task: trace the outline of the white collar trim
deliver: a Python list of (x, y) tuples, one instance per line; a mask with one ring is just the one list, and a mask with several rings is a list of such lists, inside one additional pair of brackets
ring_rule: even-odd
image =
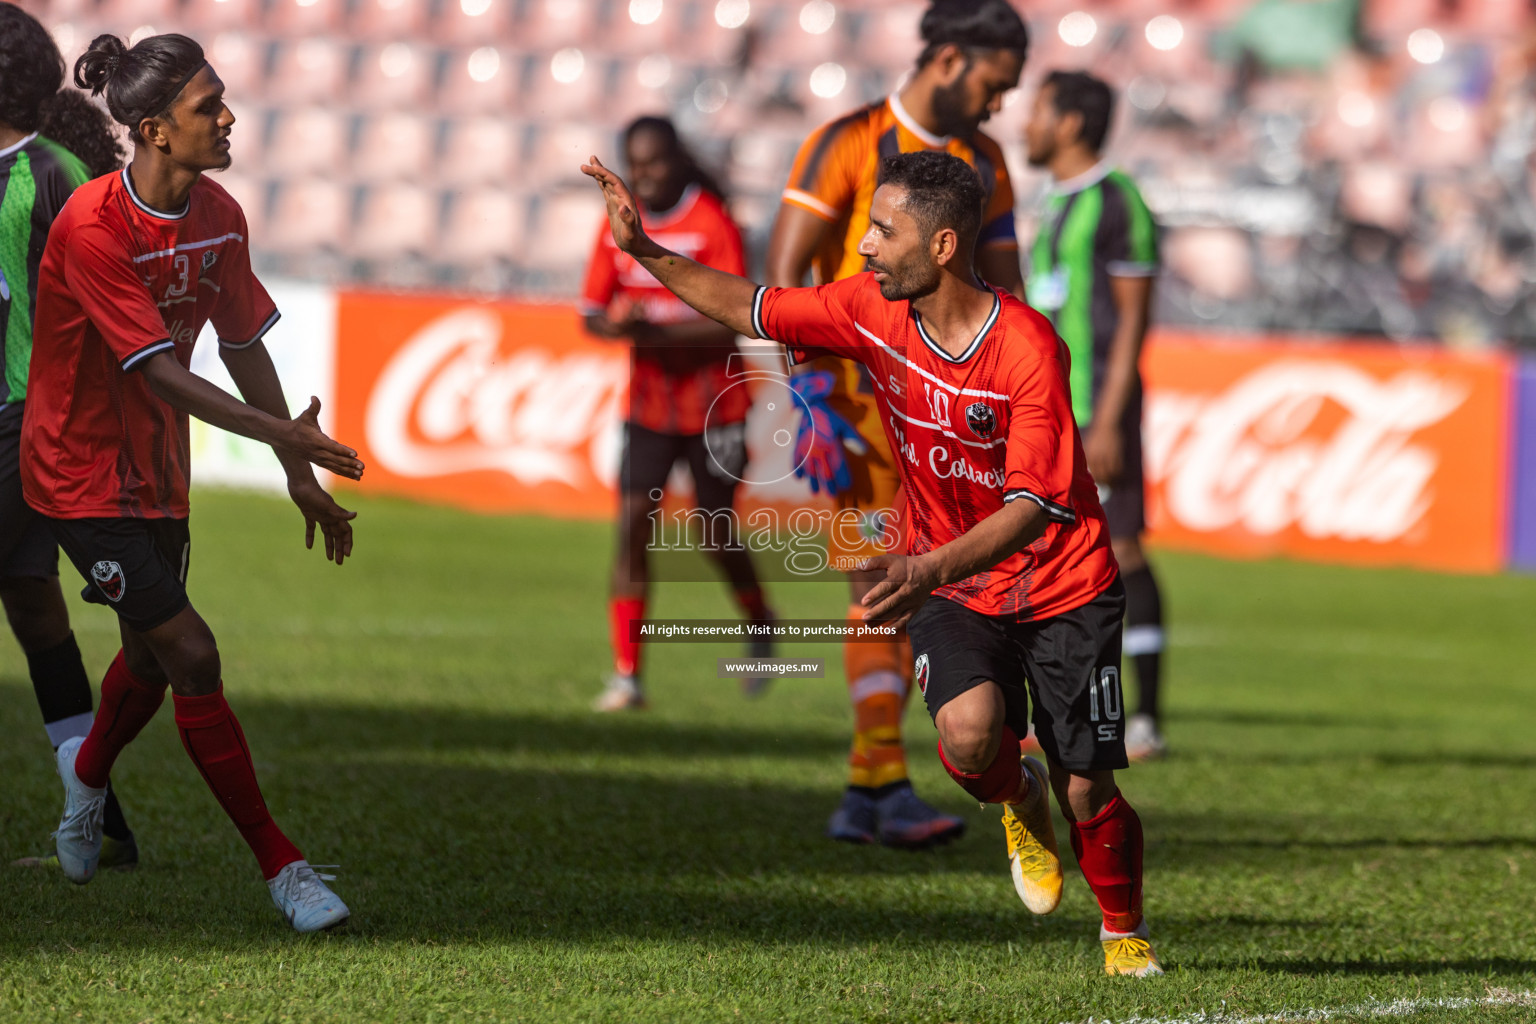
[(689, 184), (674, 205), (659, 215), (651, 214), (650, 222), (643, 225), (647, 229), (664, 229), (685, 217), (693, 208), (702, 193), (702, 188), (696, 184)]
[(951, 355), (929, 336), (919, 315), (914, 310), (912, 315), (920, 336), (926, 345), (937, 355), (948, 362), (957, 364), (966, 362), (979, 350), (980, 346), (997, 322), (1001, 311), (1001, 300), (997, 293), (993, 292), (994, 303), (991, 312), (974, 338), (961, 355), (957, 356)]
[(888, 97), (888, 102), (896, 119), (901, 125), (931, 148), (944, 148), (951, 140), (951, 136), (937, 136), (922, 127), (910, 114), (902, 104), (897, 94), (893, 93)]
[(1088, 170), (1071, 178), (1053, 183), (1052, 192), (1059, 195), (1067, 195), (1083, 191), (1097, 184), (1114, 171), (1114, 165), (1108, 161), (1102, 161)]
[(179, 220), (186, 216), (190, 208), (190, 194), (186, 204), (178, 212), (168, 212), (157, 209), (144, 202), (137, 194), (128, 168), (124, 167), (120, 173), (127, 191), (131, 199), (138, 208), (152, 217), (165, 220)]
[(4, 149), (0, 149), (0, 159), (8, 157), (26, 146), (38, 137), (38, 133), (34, 131), (23, 138), (14, 144)]

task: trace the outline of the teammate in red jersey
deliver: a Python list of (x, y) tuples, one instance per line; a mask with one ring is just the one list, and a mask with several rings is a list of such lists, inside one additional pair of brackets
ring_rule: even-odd
[(1019, 752), (1029, 707), (1050, 764), (1049, 783), (1072, 830), (1072, 846), (1104, 916), (1100, 932), (1108, 974), (1161, 974), (1142, 913), (1141, 822), (1117, 788), (1113, 770), (1126, 767), (1119, 669), (1124, 594), (1071, 410), (1065, 350), (1044, 318), (1007, 293), (979, 282), (972, 259), (981, 225), (982, 185), (972, 169), (952, 155), (924, 151), (886, 158), (860, 249), (871, 271), (813, 289), (765, 288), (667, 252), (644, 234), (626, 186), (594, 157), (583, 169), (602, 186), (616, 242), (693, 308), (745, 335), (778, 338), (800, 359), (829, 352), (867, 365), (892, 449), (899, 454), (910, 511), (907, 553), (877, 556), (869, 565), (884, 574), (865, 599), (866, 619), (909, 625), (916, 657), (916, 676), (940, 736), (940, 755), (951, 776), (977, 800), (1001, 804), (1014, 883), (1029, 910), (1049, 914), (1060, 901), (1062, 875), (1048, 803), (1046, 767)]
[[(252, 848), (278, 909), (299, 932), (331, 927), (347, 919), (348, 910), (275, 824), (262, 798), (243, 733), (223, 694), (219, 653), (211, 630), (187, 600), (189, 416), (272, 445), (287, 474), (290, 495), (306, 520), (309, 546), (319, 525), (328, 557), (340, 564), (352, 549), (351, 513), (338, 506), (316, 481), (310, 463), (355, 480), (363, 470), (353, 451), (329, 438), (317, 427), (318, 401), (292, 420), (262, 336), (278, 320), (278, 310), (250, 269), (245, 218), (232, 198), (203, 173), (228, 167), (232, 115), (224, 102), (224, 86), (196, 42), (180, 34), (151, 36), (130, 49), (114, 35), (98, 36), (75, 66), (75, 84), (105, 94), (112, 117), (128, 127), (134, 153), (130, 167), (80, 186), (54, 222), (39, 271), (37, 309), (22, 438), (22, 484), (28, 504), (48, 518), (55, 538), (88, 583), (84, 596), (117, 612), (123, 644), (102, 683), (101, 703), (88, 736), (63, 743), (56, 758), (67, 802), (56, 837), (59, 865), (74, 882), (89, 882), (98, 865), (106, 777), (118, 755), (156, 713), (169, 685), (182, 744), (226, 812)], [(210, 319), (218, 333), (222, 358), (246, 402), (238, 401), (188, 370), (195, 341)]]
[[(610, 625), (615, 669), (594, 706), (603, 712), (643, 707), (640, 647), (631, 624), (644, 618), (650, 572), (646, 546), (653, 514), (674, 463), (686, 458), (694, 482), (697, 507), (704, 513), (706, 550), (728, 579), (738, 606), (748, 619), (760, 623), (772, 620), (749, 553), (717, 533), (718, 513), (730, 512), (746, 461), (745, 424), (750, 401), (745, 388), (730, 386), (729, 358), (736, 350), (734, 333), (696, 313), (617, 247), (605, 222), (596, 240), (579, 309), (588, 330), (602, 337), (628, 340), (635, 345), (621, 468), (618, 542), (610, 592)], [(624, 131), (626, 158), (647, 233), (697, 262), (734, 274), (744, 273), (742, 235), (725, 208), (722, 189), (692, 158), (669, 119), (642, 116)], [(750, 646), (753, 657), (770, 656), (772, 646), (759, 640)], [(748, 694), (759, 693), (766, 679), (744, 680)]]

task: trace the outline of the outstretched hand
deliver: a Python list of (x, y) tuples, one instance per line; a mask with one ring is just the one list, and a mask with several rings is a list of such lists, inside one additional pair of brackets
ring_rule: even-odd
[(351, 522), (356, 516), (356, 512), (344, 509), (312, 478), (289, 483), (289, 495), (306, 519), (306, 549), (313, 549), (317, 523), (323, 535), (327, 561), (334, 561), (339, 567), (351, 553), (353, 544)]
[(860, 568), (866, 571), (884, 572), (884, 577), (873, 586), (861, 602), (865, 607), (864, 620), (868, 622), (887, 622), (904, 629), (913, 616), (922, 606), (939, 583), (924, 559), (898, 554), (883, 554), (867, 560)]
[(597, 156), (593, 155), (580, 169), (585, 174), (594, 179), (602, 190), (615, 243), (620, 250), (635, 255), (639, 249), (651, 243), (641, 224), (635, 199), (625, 183), (614, 173), (603, 165)]
[(356, 451), (328, 437), (319, 427), (318, 416), (321, 406), (319, 399), (312, 396), (310, 404), (304, 412), (290, 421), (287, 439), (279, 446), (302, 457), (311, 463), (334, 474), (354, 480), (360, 480), (365, 466), (357, 457)]

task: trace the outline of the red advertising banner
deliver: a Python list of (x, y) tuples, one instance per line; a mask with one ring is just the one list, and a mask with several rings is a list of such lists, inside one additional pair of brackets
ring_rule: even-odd
[(1462, 571), (1495, 571), (1505, 564), (1511, 362), (1503, 355), (1467, 355), (1440, 350), (1269, 338), (1253, 342), (1161, 331), (1149, 347), (1144, 362), (1148, 399), (1145, 415), (1150, 529), (1157, 543), (1247, 558), (1276, 555), (1359, 564), (1397, 564)]

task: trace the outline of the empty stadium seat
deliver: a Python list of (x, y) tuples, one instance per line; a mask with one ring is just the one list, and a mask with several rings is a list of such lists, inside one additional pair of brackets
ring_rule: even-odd
[(495, 187), (484, 187), (453, 196), (450, 203), (440, 251), (442, 258), (452, 263), (470, 265), (488, 260), (515, 261), (529, 256), (527, 228), (530, 201), (526, 194)]
[[(442, 0), (433, 23), (434, 35), (443, 42), (472, 47), (502, 45), (511, 40), (511, 16), (516, 5), (515, 0)], [(527, 45), (521, 38), (517, 37), (520, 45)]]
[(234, 30), (256, 31), (261, 28), (261, 0), (193, 0), (184, 6), (178, 19), (186, 31), (198, 38), (219, 31)]
[(346, 117), (326, 108), (317, 106), (280, 112), (276, 116), (264, 154), (264, 165), (268, 173), (286, 176), (318, 175), (335, 174), (344, 167), (348, 148), (349, 123)]
[(135, 28), (142, 25), (151, 25), (161, 32), (174, 31), (174, 24), (180, 20), (179, 3), (175, 0), (102, 0), (94, 15), (109, 24), (121, 26), (120, 34), (125, 36)]
[(618, 150), (617, 132), (581, 122), (570, 121), (541, 126), (535, 133), (528, 159), (524, 166), (524, 174), (528, 181), (543, 184), (559, 182), (576, 182), (582, 179), (579, 168), (591, 155), (596, 155), (610, 166), (619, 166), (623, 156)]
[[(593, 42), (599, 31), (606, 33), (607, 26), (600, 27), (597, 21), (598, 4), (585, 0), (526, 0), (521, 16), (515, 25), (513, 35), (519, 47), (546, 52)], [(484, 3), (486, 0), (463, 0), (470, 3)]]
[(264, 100), (281, 104), (320, 103), (334, 103), (344, 93), (349, 73), (350, 47), (341, 41), (317, 37), (285, 42), (277, 46)]
[(367, 259), (379, 259), (403, 256), (408, 254), (427, 255), (437, 244), (439, 216), (439, 202), (436, 194), (420, 187), (402, 183), (392, 183), (367, 189), (364, 194), (349, 249), (352, 254)]
[(437, 54), (431, 49), (396, 40), (376, 47), (365, 48), (359, 55), (351, 89), (352, 100), (357, 106), (368, 109), (422, 109), (428, 106), (436, 74)]
[(437, 132), (435, 124), (427, 118), (414, 114), (396, 112), (367, 117), (361, 124), (351, 162), (353, 177), (360, 181), (378, 181), (399, 179), (420, 181), (426, 179), (432, 164)]
[(674, 52), (679, 45), (686, 45), (687, 40), (679, 37), (686, 6), (683, 0), (617, 0), (607, 24), (588, 38), (588, 44), (611, 53), (630, 55), (666, 54)]
[(504, 117), (482, 116), (454, 120), (448, 125), (438, 163), (437, 178), (448, 184), (503, 184), (511, 180), (521, 160), (524, 129), (521, 123), (510, 122)]
[[(543, 120), (564, 119), (609, 120), (609, 112), (605, 104), (607, 68), (601, 60), (573, 49), (567, 49), (535, 63), (526, 95), (520, 101), (519, 108), (522, 115)], [(562, 71), (567, 76), (565, 81), (556, 76)], [(569, 77), (574, 72), (574, 80)]]
[(347, 0), (271, 0), (266, 15), (266, 23), (269, 29), (279, 35), (295, 39), (321, 34), (330, 34), (341, 28)]
[(264, 244), (267, 225), (266, 212), (267, 185), (259, 179), (232, 170), (213, 174), (212, 180), (225, 189), (239, 205), (247, 221), (249, 244), (259, 247)]
[(352, 204), (350, 190), (335, 181), (322, 178), (300, 178), (283, 182), (276, 191), (267, 227), (265, 247), (277, 252), (301, 254), (318, 250), (334, 250), (346, 244), (350, 234), (351, 210)]
[(225, 85), (227, 97), (253, 99), (262, 91), (265, 75), (266, 47), (245, 31), (228, 30), (217, 33), (204, 51), (213, 68)]
[(406, 41), (423, 39), (430, 22), (432, 0), (357, 0), (347, 22), (348, 34), (355, 38), (372, 41)]
[(477, 48), (456, 51), (448, 54), (438, 106), (441, 111), (449, 116), (482, 113), (510, 114), (519, 91), (521, 73), (521, 59), (516, 55), (490, 45)]
[(566, 189), (541, 196), (532, 238), (535, 243), (528, 249), (525, 261), (529, 267), (546, 272), (578, 273), (590, 256), (593, 243), (605, 213), (601, 193), (594, 187)]

